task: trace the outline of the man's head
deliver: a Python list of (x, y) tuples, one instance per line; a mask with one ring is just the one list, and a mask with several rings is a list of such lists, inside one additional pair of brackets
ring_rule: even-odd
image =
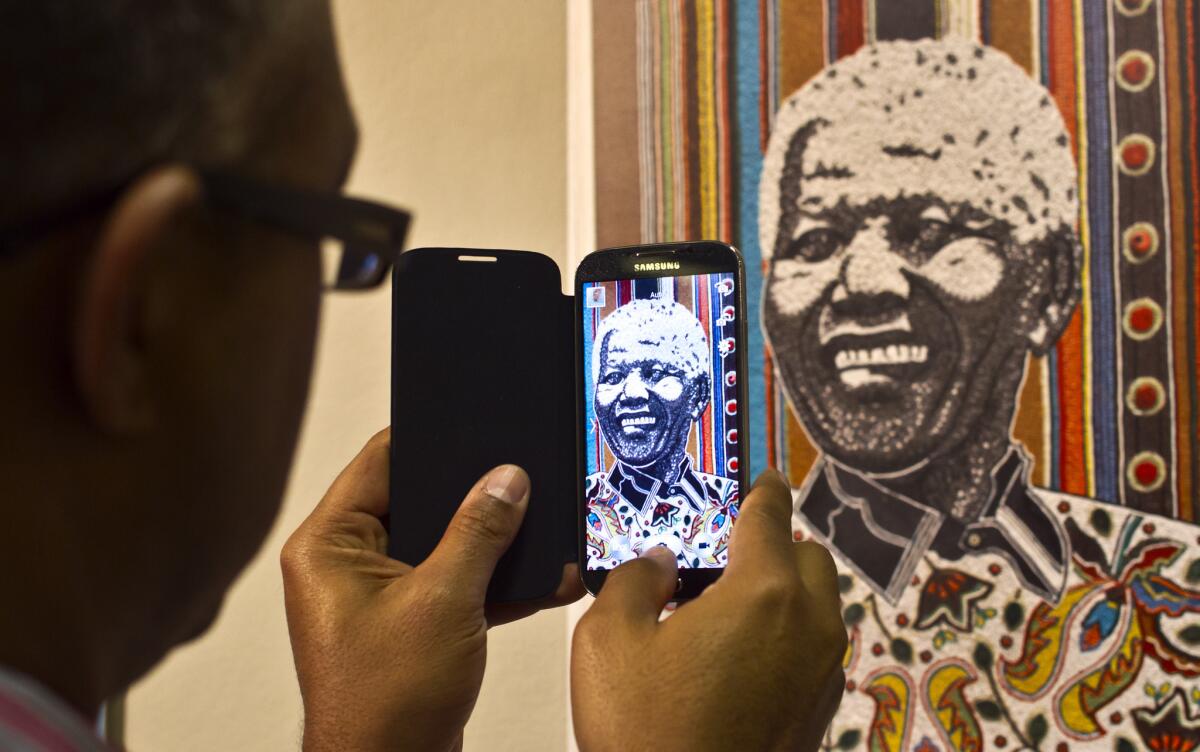
[(639, 299), (623, 305), (603, 320), (596, 334), (592, 360), (592, 371), (595, 388), (595, 412), (605, 439), (616, 457), (625, 464), (636, 467), (646, 467), (676, 455), (686, 444), (691, 426), (708, 404), (710, 388), (708, 343), (701, 324), (688, 309), (672, 301)]
[(1027, 351), (1045, 353), (1065, 327), (1077, 301), (1080, 250), (1076, 238), (1076, 170), (1062, 118), (1046, 91), (1000, 52), (962, 40), (880, 43), (830, 66), (784, 102), (775, 121), (760, 184), (760, 240), (770, 265), (764, 293), (764, 326), (787, 392), (808, 431), (821, 449), (856, 468), (889, 474), (916, 467), (966, 441), (986, 422), (1009, 423)]
[[(0, 536), (3, 593), (23, 604), (0, 631), (0, 661), (33, 673), (83, 707), (147, 670), (170, 646), (199, 633), (213, 619), (226, 588), (260, 545), (278, 509), (307, 393), (320, 293), (319, 252), (311, 243), (250, 223), (206, 204), (194, 166), (318, 190), (335, 190), (343, 180), (355, 145), (354, 123), (344, 94), (325, 0), (143, 0), (95, 3), (44, 0), (10, 5), (3, 14), (5, 116), (0, 122), (4, 168), (12, 196), (0, 210), (0, 346), (6, 366), (0, 380), (9, 395), (0, 460), (8, 522)], [(40, 654), (31, 632), (80, 653)], [(40, 227), (13, 245), (10, 227)]]

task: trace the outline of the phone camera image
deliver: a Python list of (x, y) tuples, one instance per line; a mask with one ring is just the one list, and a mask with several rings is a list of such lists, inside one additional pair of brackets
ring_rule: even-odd
[(726, 566), (728, 540), (738, 513), (738, 410), (736, 274), (716, 273), (584, 283), (583, 352), (586, 459), (584, 530), (587, 570), (609, 570), (655, 546), (669, 547), (681, 568), (708, 569)]

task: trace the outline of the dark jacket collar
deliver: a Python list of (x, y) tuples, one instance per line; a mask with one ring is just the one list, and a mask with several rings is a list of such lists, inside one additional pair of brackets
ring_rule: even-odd
[(992, 471), (992, 492), (976, 521), (961, 521), (885, 487), (874, 480), (828, 458), (821, 458), (797, 496), (797, 509), (815, 535), (841, 555), (848, 565), (888, 602), (896, 603), (921, 559), (930, 549), (946, 560), (955, 561), (969, 555), (998, 554), (1006, 559), (1024, 585), (1047, 601), (1057, 602), (1065, 585), (1070, 548), (1063, 530), (1028, 486), (1028, 460), (1020, 448), (1013, 446)]
[(651, 499), (677, 494), (683, 495), (696, 512), (704, 507), (708, 489), (703, 481), (693, 469), (690, 457), (685, 453), (679, 465), (679, 473), (675, 483), (665, 488), (661, 480), (619, 461), (615, 463), (607, 479), (609, 485), (623, 498), (645, 514)]

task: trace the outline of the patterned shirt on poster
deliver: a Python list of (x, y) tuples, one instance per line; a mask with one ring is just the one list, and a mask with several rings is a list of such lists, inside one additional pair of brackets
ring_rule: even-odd
[(793, 523), (797, 538), (814, 537), (834, 551), (850, 643), (844, 662), (847, 690), (826, 740), (828, 748), (915, 752), (999, 749), (1082, 750), (1192, 749), (1200, 744), (1200, 655), (1200, 568), (1195, 527), (1174, 520), (1028, 485), (1028, 459), (1015, 448), (993, 472), (994, 490), (983, 515), (973, 524), (960, 523), (828, 460), (820, 461), (797, 494)]
[(738, 511), (738, 483), (734, 480), (693, 470), (691, 457), (684, 455), (675, 484), (669, 484), (618, 462), (609, 474), (595, 473), (586, 478), (588, 559), (597, 568), (612, 568), (627, 560), (637, 558), (644, 549), (663, 544), (671, 549), (682, 567), (724, 567), (726, 562), (728, 536)]

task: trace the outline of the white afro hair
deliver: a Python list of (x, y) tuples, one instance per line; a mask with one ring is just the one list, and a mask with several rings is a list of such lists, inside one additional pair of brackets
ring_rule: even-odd
[(681, 304), (667, 300), (635, 299), (621, 306), (603, 319), (597, 331), (592, 356), (592, 368), (593, 382), (598, 382), (601, 365), (601, 353), (605, 349), (607, 336), (613, 332), (636, 333), (636, 349), (632, 354), (643, 359), (659, 361), (679, 368), (690, 381), (709, 374), (711, 359), (708, 342), (702, 326), (697, 317)]
[[(837, 199), (853, 204), (920, 193), (931, 185), (947, 204), (968, 203), (1011, 225), (1014, 239), (1024, 244), (1065, 228), (1075, 229), (1077, 221), (1077, 172), (1063, 118), (1047, 91), (1003, 53), (960, 37), (937, 40), (891, 41), (868, 46), (824, 69), (784, 101), (777, 113), (763, 165), (760, 185), (759, 230), (763, 257), (773, 255), (782, 212), (781, 190), (789, 201), (794, 190), (780, 187), (795, 139), (820, 139), (820, 164), (801, 156), (802, 168), (795, 178), (805, 182), (839, 176)], [(868, 180), (843, 179), (857, 174), (870, 175)], [(818, 205), (804, 208), (815, 211), (829, 207)]]

